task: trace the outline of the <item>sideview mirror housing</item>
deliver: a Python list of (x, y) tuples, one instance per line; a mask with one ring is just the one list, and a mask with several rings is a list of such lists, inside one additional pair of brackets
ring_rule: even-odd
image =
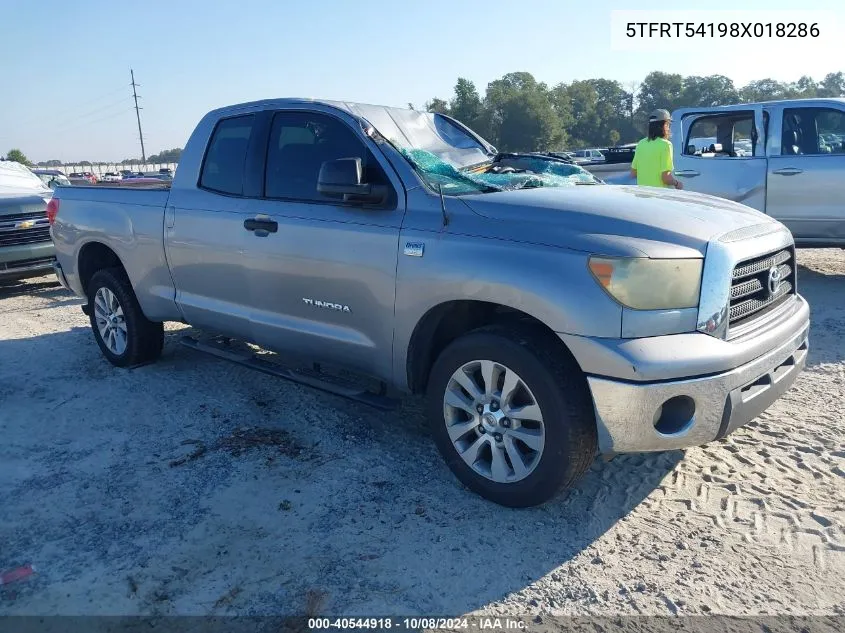
[(345, 202), (374, 203), (384, 202), (387, 192), (387, 187), (362, 182), (363, 176), (363, 170), (362, 159), (357, 157), (343, 158), (324, 162), (319, 170), (317, 192), (328, 197), (341, 199)]

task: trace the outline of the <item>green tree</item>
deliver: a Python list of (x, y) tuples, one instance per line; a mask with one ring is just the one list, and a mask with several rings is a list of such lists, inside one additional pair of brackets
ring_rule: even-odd
[(553, 144), (560, 134), (560, 123), (546, 93), (539, 90), (524, 90), (510, 96), (501, 108), (501, 125), (497, 148), (503, 151), (533, 151), (548, 150)]
[(683, 104), (683, 75), (666, 73), (655, 71), (647, 75), (640, 86), (638, 97), (639, 104), (635, 118), (641, 129), (646, 130), (649, 112), (661, 108), (671, 111)]
[(721, 75), (711, 75), (709, 76), (688, 76), (683, 79), (681, 103), (685, 106), (700, 107), (710, 107), (738, 102), (739, 95), (731, 79)]
[(160, 153), (148, 157), (147, 162), (152, 163), (174, 163), (179, 162), (183, 148), (173, 148), (175, 149), (165, 150)]
[(842, 71), (835, 73), (830, 73), (823, 78), (819, 85), (818, 92), (818, 97), (841, 97), (845, 96), (845, 76)]
[(550, 102), (559, 122), (560, 130), (553, 146), (548, 149), (554, 150), (562, 150), (567, 148), (571, 144), (570, 131), (574, 121), (573, 114), (573, 107), (569, 92), (568, 87), (564, 82), (556, 86), (549, 91), (548, 95)]
[(791, 87), (795, 97), (800, 98), (813, 98), (818, 96), (819, 89), (819, 85), (811, 76), (803, 76)]
[(630, 97), (619, 82), (605, 79), (594, 79), (589, 81), (593, 85), (597, 98), (596, 107), (597, 123), (589, 144), (602, 146), (617, 144), (623, 135), (627, 139), (632, 140), (638, 136), (630, 120)]
[(788, 86), (771, 78), (756, 80), (749, 83), (740, 90), (739, 95), (742, 102), (753, 102), (782, 99), (787, 98), (790, 91)]
[(473, 82), (464, 78), (458, 78), (454, 91), (454, 96), (449, 105), (449, 112), (452, 117), (474, 129), (482, 113), (482, 102), (478, 92)]
[(32, 164), (22, 151), (19, 149), (12, 149), (8, 151), (6, 156), (6, 160), (16, 162), (27, 166), (31, 166)]
[[(538, 83), (530, 73), (524, 72), (507, 73), (502, 78), (489, 83), (483, 103), (483, 112), (479, 120), (479, 131), (499, 148), (504, 151), (532, 151), (549, 149), (560, 143), (563, 132), (556, 110), (552, 103), (549, 88), (543, 83)], [(520, 138), (520, 134), (526, 135)]]
[(424, 108), (428, 112), (447, 114), (449, 114), (449, 104), (445, 100), (435, 97), (425, 104)]
[(569, 103), (571, 121), (568, 127), (569, 145), (574, 148), (598, 144), (596, 137), (600, 134), (601, 122), (598, 110), (598, 94), (594, 84), (588, 80), (583, 81), (574, 81), (565, 88), (566, 93)]

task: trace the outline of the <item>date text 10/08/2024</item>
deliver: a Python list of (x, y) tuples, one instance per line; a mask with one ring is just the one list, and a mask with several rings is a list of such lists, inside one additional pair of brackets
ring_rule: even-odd
[(379, 617), (375, 618), (308, 618), (308, 630), (357, 629), (408, 630), (412, 631), (424, 629), (467, 630), (522, 630), (526, 628), (526, 622), (518, 618), (498, 617), (450, 618), (425, 617)]

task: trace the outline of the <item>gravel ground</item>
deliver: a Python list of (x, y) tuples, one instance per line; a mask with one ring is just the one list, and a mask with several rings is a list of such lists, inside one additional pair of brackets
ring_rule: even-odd
[(0, 571), (33, 562), (38, 574), (0, 588), (0, 614), (303, 614), (564, 614), (845, 614), (845, 254), (839, 250), (800, 251), (799, 288), (812, 305), (811, 351), (807, 368), (794, 387), (763, 416), (725, 440), (690, 450), (598, 460), (574, 492), (537, 509), (509, 510), (486, 502), (462, 488), (442, 463), (426, 432), (419, 400), (405, 400), (399, 413), (383, 413), (205, 356), (176, 344), (185, 327), (170, 325), (164, 355), (158, 363), (129, 370), (114, 369), (101, 356), (76, 299), (48, 278), (0, 287)]

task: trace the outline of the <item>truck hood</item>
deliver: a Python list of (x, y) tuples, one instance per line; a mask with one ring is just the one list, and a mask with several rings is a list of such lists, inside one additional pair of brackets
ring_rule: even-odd
[(761, 234), (782, 225), (764, 214), (744, 205), (705, 194), (649, 187), (602, 185), (537, 188), (460, 196), (474, 213), (492, 220), (500, 221), (501, 225), (488, 223), (487, 229), (496, 237), (561, 247), (609, 256), (703, 257), (708, 241), (737, 229), (759, 226)]
[(46, 204), (52, 196), (51, 190), (47, 189), (46, 190), (34, 193), (32, 192), (16, 193), (4, 192), (0, 191), (0, 217), (16, 214), (42, 212), (46, 212)]

